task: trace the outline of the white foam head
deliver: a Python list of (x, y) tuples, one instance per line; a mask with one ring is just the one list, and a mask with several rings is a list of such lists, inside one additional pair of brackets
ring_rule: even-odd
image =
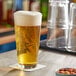
[(35, 25), (39, 26), (38, 25), (40, 26), (42, 21), (42, 14), (40, 12), (30, 11), (18, 11), (14, 13), (14, 19), (15, 25), (22, 26), (37, 26)]

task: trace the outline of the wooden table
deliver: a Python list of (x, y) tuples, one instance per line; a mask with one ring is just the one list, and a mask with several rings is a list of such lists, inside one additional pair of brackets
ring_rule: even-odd
[(16, 54), (16, 50), (14, 50), (0, 54), (0, 76), (55, 76), (56, 69), (57, 70), (60, 68), (68, 67), (72, 67), (76, 68), (76, 56), (75, 55), (67, 54), (60, 53), (51, 51), (41, 50), (41, 53), (39, 55), (38, 62), (41, 64), (46, 65), (46, 67), (39, 70), (34, 71), (30, 72), (25, 72), (17, 70), (14, 70), (8, 67), (10, 65), (17, 63)]

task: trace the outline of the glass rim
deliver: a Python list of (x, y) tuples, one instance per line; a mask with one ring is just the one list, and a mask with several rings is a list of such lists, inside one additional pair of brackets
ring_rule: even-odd
[(71, 10), (73, 8), (76, 8), (76, 3), (71, 3), (70, 6)]

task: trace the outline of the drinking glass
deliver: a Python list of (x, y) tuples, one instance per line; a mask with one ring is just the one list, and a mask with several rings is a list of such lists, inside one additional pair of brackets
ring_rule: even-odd
[(53, 48), (65, 48), (67, 45), (68, 29), (69, 28), (68, 23), (68, 11), (69, 1), (67, 0), (49, 0), (49, 9), (48, 18), (48, 22), (47, 29), (48, 27), (47, 41), (47, 46)]
[(42, 14), (40, 12), (28, 11), (18, 11), (14, 13), (14, 17), (15, 27), (16, 40), (16, 44), (17, 52), (18, 62), (21, 67), (21, 68), (26, 69), (35, 68), (37, 64), (38, 54), (39, 47), (40, 35), (41, 22), (42, 18)]
[(67, 50), (72, 52), (76, 52), (76, 3), (71, 3), (70, 6), (70, 17), (69, 26), (70, 24), (69, 29), (68, 41), (68, 45)]

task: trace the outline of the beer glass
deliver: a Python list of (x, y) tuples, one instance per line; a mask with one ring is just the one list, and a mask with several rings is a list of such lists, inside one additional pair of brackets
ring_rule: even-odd
[(68, 45), (67, 50), (72, 52), (76, 52), (76, 3), (71, 3), (70, 6), (70, 19), (69, 26), (70, 24), (69, 28), (69, 32), (68, 41)]
[(17, 54), (18, 60), (19, 65), (25, 69), (28, 69), (36, 67), (37, 63), (38, 55), (39, 46), (40, 34), (40, 30), (42, 18), (42, 14), (40, 12), (26, 11), (18, 11), (14, 13), (14, 19), (15, 27), (16, 41)]
[(49, 47), (54, 48), (66, 48), (67, 44), (68, 29), (69, 28), (68, 25), (68, 11), (69, 1), (67, 0), (49, 0), (49, 5), (48, 20), (48, 24), (47, 29), (48, 27), (47, 41), (46, 45)]

